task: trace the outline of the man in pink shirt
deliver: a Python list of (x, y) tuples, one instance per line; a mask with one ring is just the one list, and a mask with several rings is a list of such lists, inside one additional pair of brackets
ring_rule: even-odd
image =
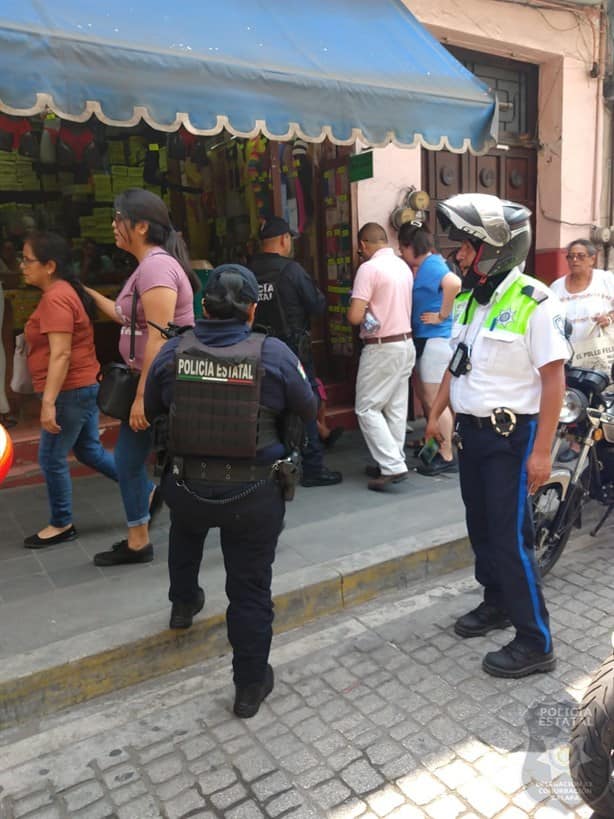
[(386, 491), (391, 485), (406, 479), (408, 475), (404, 451), (407, 415), (409, 379), (415, 363), (415, 350), (411, 335), (411, 314), (413, 277), (408, 267), (388, 245), (387, 235), (383, 227), (376, 223), (367, 223), (358, 232), (359, 254), (364, 260), (357, 271), (353, 286), (352, 297), (347, 316), (350, 324), (361, 325), (360, 335), (365, 345), (361, 353), (356, 386), (355, 411), (368, 448), (377, 465), (366, 470), (369, 477), (368, 488), (374, 491)]

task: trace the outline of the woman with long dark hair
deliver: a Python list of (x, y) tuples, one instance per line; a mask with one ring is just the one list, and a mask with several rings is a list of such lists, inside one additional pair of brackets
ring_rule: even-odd
[[(194, 325), (193, 296), (200, 284), (190, 265), (187, 249), (182, 239), (172, 226), (167, 207), (161, 198), (150, 192), (137, 188), (127, 190), (116, 198), (113, 228), (117, 247), (133, 255), (139, 264), (114, 301), (87, 287), (97, 307), (106, 315), (122, 325), (119, 348), (122, 358), (140, 374), (136, 395), (128, 422), (122, 421), (115, 451), (115, 458), (128, 529), (128, 537), (113, 545), (110, 550), (96, 554), (93, 562), (100, 566), (150, 562), (153, 558), (153, 548), (149, 538), (149, 523), (152, 515), (161, 507), (162, 499), (146, 470), (146, 462), (152, 446), (152, 432), (145, 415), (143, 398), (147, 376), (152, 362), (165, 341), (163, 336), (149, 325), (148, 320), (164, 328), (170, 321), (182, 325)], [(135, 361), (129, 361), (131, 305), (135, 291), (137, 295), (137, 309)]]
[(28, 351), (28, 364), (35, 390), (41, 394), (39, 464), (45, 477), (51, 512), (50, 524), (37, 533), (25, 538), (24, 545), (29, 548), (40, 548), (76, 539), (77, 535), (72, 519), (72, 486), (67, 457), (71, 449), (79, 461), (117, 482), (117, 475), (113, 455), (102, 447), (99, 437), (99, 418), (96, 400), (98, 391), (97, 376), (99, 365), (95, 353), (93, 327), (94, 304), (72, 271), (70, 247), (60, 235), (47, 232), (34, 232), (25, 240), (21, 265), (25, 282), (40, 289), (44, 295), (24, 327)]

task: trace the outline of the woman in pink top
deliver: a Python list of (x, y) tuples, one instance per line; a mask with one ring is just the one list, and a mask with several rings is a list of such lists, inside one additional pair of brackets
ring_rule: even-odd
[(149, 520), (161, 508), (162, 500), (146, 469), (146, 462), (152, 446), (152, 430), (145, 416), (143, 399), (147, 375), (152, 362), (165, 341), (164, 337), (146, 322), (151, 321), (164, 328), (170, 321), (180, 325), (194, 325), (193, 296), (200, 285), (190, 266), (186, 245), (172, 226), (166, 204), (157, 196), (142, 189), (128, 189), (116, 199), (113, 226), (116, 245), (134, 256), (139, 264), (114, 301), (91, 289), (87, 288), (101, 312), (122, 325), (119, 347), (122, 358), (129, 364), (130, 327), (132, 298), (134, 290), (138, 293), (134, 368), (140, 372), (138, 387), (128, 423), (122, 421), (115, 451), (115, 458), (121, 492), (127, 519), (128, 537), (113, 545), (111, 550), (95, 554), (94, 563), (99, 566), (150, 562), (153, 558), (153, 548), (149, 538)]

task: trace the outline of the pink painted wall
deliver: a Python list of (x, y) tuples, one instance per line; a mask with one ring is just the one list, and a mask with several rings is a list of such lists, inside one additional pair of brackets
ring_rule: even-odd
[[(605, 169), (611, 154), (610, 139), (610, 116), (602, 101), (602, 79), (590, 77), (590, 69), (603, 50), (599, 35), (599, 11), (577, 7), (574, 11), (541, 9), (494, 0), (463, 0), (463, 4), (442, 0), (404, 0), (409, 9), (440, 41), (476, 51), (533, 63), (539, 65), (538, 122), (540, 148), (538, 152), (538, 186), (536, 247), (543, 266), (544, 278), (550, 279), (561, 273), (561, 248), (578, 236), (588, 237), (591, 224), (609, 225), (609, 174)], [(375, 178), (358, 183), (359, 222), (373, 220), (388, 224), (388, 214), (396, 204), (405, 184), (420, 185), (420, 150), (390, 147), (375, 150)]]

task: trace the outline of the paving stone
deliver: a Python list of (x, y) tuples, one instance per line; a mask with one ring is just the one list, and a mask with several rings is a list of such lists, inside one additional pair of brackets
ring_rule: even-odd
[(290, 789), (292, 784), (289, 778), (283, 772), (278, 771), (253, 783), (251, 787), (258, 800), (260, 804), (279, 794)]
[(96, 802), (104, 796), (104, 792), (100, 784), (96, 780), (92, 780), (60, 793), (70, 814), (86, 806)]
[(322, 784), (311, 790), (310, 795), (326, 812), (330, 811), (336, 806), (343, 802), (350, 795), (350, 791), (343, 783), (336, 780), (332, 780)]
[(469, 782), (465, 783), (458, 788), (459, 794), (475, 809), (489, 819), (504, 809), (508, 803), (507, 798), (499, 791), (492, 786), (489, 781), (482, 777), (478, 777)]
[(276, 769), (276, 765), (272, 761), (267, 758), (262, 749), (251, 751), (245, 754), (242, 754), (235, 759), (234, 764), (246, 781), (249, 782), (259, 777)]
[(112, 800), (115, 805), (123, 805), (147, 793), (147, 786), (142, 779), (138, 779), (122, 787), (115, 789), (112, 793)]
[(527, 819), (528, 814), (518, 808), (514, 806), (510, 806), (503, 811), (497, 819)]
[(387, 819), (424, 819), (425, 815), (423, 811), (412, 805), (404, 805), (392, 811), (388, 816)]
[(78, 810), (70, 812), (71, 819), (108, 819), (113, 813), (113, 809), (111, 805), (107, 800), (104, 799), (88, 805)]
[(223, 811), (232, 806), (245, 799), (247, 792), (244, 786), (240, 783), (236, 783), (231, 787), (213, 794), (209, 799), (218, 810)]
[(434, 771), (435, 775), (451, 790), (456, 790), (458, 786), (473, 779), (476, 775), (475, 770), (463, 760), (456, 759), (448, 764), (438, 768)]
[[(55, 803), (50, 805), (42, 806), (35, 809), (34, 811), (27, 814), (27, 819), (64, 819), (65, 814)], [(12, 819), (12, 815), (8, 814), (6, 819)], [(4, 817), (0, 812), (0, 816), (4, 819)], [(0, 803), (0, 807), (2, 807), (2, 803)], [(17, 817), (17, 813), (13, 815)]]
[(298, 774), (306, 771), (318, 765), (318, 759), (316, 755), (310, 751), (306, 749), (302, 751), (281, 759), (280, 766), (292, 774)]
[(303, 796), (293, 789), (279, 795), (266, 804), (265, 810), (268, 815), (272, 817), (276, 817), (287, 812), (291, 809), (303, 804)]
[(294, 731), (301, 741), (305, 743), (310, 743), (325, 736), (329, 730), (328, 726), (318, 717), (314, 716), (295, 726)]
[(167, 754), (167, 756), (158, 759), (146, 765), (146, 773), (153, 783), (161, 783), (168, 780), (181, 773), (183, 766), (182, 760), (178, 756), (171, 754)]
[(381, 785), (383, 782), (381, 775), (365, 760), (360, 760), (353, 762), (341, 771), (341, 777), (356, 794), (360, 795), (368, 792)]
[(205, 809), (205, 803), (202, 797), (195, 788), (191, 788), (175, 797), (169, 802), (165, 802), (165, 809), (169, 819), (182, 819), (185, 815), (192, 817), (199, 808)]
[(456, 819), (466, 812), (465, 806), (454, 794), (441, 797), (425, 807), (426, 814), (433, 819)]
[(236, 807), (224, 813), (225, 819), (261, 819), (264, 815), (255, 802), (250, 800), (242, 803)]
[(404, 750), (402, 746), (387, 739), (381, 739), (368, 746), (365, 750), (368, 759), (375, 765), (382, 765), (394, 759), (398, 759), (402, 754)]
[(230, 767), (226, 766), (209, 772), (198, 777), (198, 784), (204, 794), (207, 795), (214, 793), (232, 784), (236, 781), (236, 773)]
[(396, 782), (401, 791), (416, 805), (426, 805), (444, 793), (444, 787), (434, 776), (425, 771), (418, 771), (401, 778)]
[(391, 785), (387, 785), (382, 788), (367, 796), (366, 800), (369, 806), (377, 816), (386, 816), (396, 808), (405, 803), (405, 799), (397, 789)]
[(160, 799), (164, 802), (166, 802), (178, 797), (182, 793), (188, 790), (194, 786), (196, 779), (194, 775), (182, 772), (177, 776), (160, 784), (156, 787), (156, 791)]
[[(22, 798), (15, 799), (12, 806), (12, 812), (15, 819), (19, 819), (26, 814), (50, 804), (52, 800), (52, 797), (48, 790), (33, 791)], [(0, 800), (0, 818), (2, 815), (2, 803)]]
[(132, 764), (124, 764), (108, 769), (103, 775), (104, 782), (109, 790), (114, 790), (123, 786), (130, 782), (138, 780), (140, 775)]

